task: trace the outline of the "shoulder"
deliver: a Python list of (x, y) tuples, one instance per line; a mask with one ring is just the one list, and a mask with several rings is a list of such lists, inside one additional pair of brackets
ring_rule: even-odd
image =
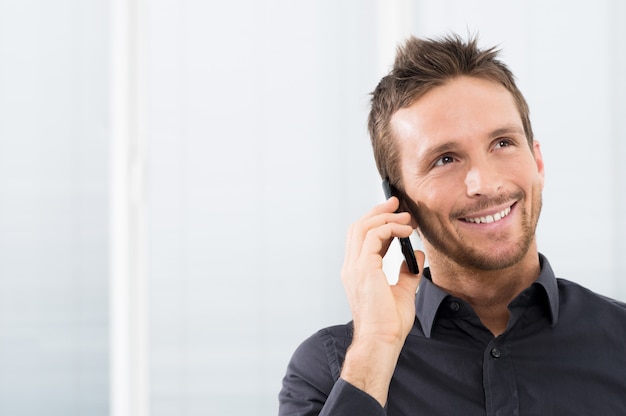
[(560, 303), (580, 302), (580, 306), (587, 304), (613, 309), (618, 313), (626, 313), (626, 303), (597, 293), (575, 282), (560, 278), (558, 278), (557, 282), (559, 289), (559, 294), (561, 299)]
[(311, 410), (310, 414), (317, 414), (328, 397), (333, 387), (339, 378), (346, 351), (352, 339), (352, 325), (350, 324), (334, 326), (319, 330), (301, 343), (294, 352), (288, 365), (282, 384), (282, 388), (279, 395), (281, 414), (291, 414), (289, 409), (307, 409)]
[(352, 323), (328, 327), (318, 331), (302, 342), (295, 351), (291, 359), (290, 366), (295, 367), (304, 372), (319, 372), (321, 368), (326, 368), (328, 373), (336, 380), (339, 376), (341, 366), (345, 357), (345, 352), (350, 344), (352, 339)]
[(559, 321), (564, 320), (572, 320), (579, 324), (588, 323), (590, 328), (606, 329), (617, 330), (621, 328), (621, 333), (626, 334), (626, 303), (597, 293), (577, 283), (564, 279), (557, 279), (559, 290)]

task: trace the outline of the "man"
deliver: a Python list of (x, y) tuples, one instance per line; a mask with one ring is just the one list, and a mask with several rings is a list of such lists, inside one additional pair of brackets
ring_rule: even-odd
[[(540, 212), (545, 170), (539, 144), (534, 142), (527, 104), (507, 67), (498, 60), (495, 49), (480, 50), (474, 40), (452, 36), (436, 40), (409, 39), (398, 52), (393, 69), (374, 90), (368, 126), (380, 175), (396, 187), (401, 200), (393, 196), (354, 224), (348, 233), (342, 277), (353, 316), (353, 323), (324, 329), (305, 341), (292, 356), (280, 395), (280, 415), (611, 415), (626, 414), (626, 305), (594, 294), (574, 283), (556, 278), (547, 259), (538, 252), (535, 231)], [(422, 275), (413, 275), (403, 263), (396, 285), (390, 285), (382, 270), (382, 259), (394, 237), (408, 237), (415, 228), (422, 240), (429, 265)], [(416, 252), (421, 271), (425, 254)]]

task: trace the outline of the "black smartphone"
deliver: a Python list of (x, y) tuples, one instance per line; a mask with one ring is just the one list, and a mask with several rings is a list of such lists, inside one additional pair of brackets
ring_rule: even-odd
[[(411, 273), (415, 274), (419, 274), (419, 269), (418, 265), (411, 242), (409, 238), (397, 238), (400, 242), (402, 254), (403, 254), (406, 261), (409, 269)], [(399, 194), (386, 178), (382, 184), (386, 199), (388, 199), (394, 196), (398, 197), (401, 201)], [(395, 212), (399, 212), (399, 208), (398, 210)]]

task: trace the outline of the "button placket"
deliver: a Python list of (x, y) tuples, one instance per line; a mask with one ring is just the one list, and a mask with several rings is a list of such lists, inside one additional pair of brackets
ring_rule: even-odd
[(493, 347), (490, 352), (490, 353), (492, 357), (497, 359), (501, 357), (502, 354), (501, 353), (500, 349), (496, 347)]
[(483, 384), (485, 395), (485, 402), (487, 406), (487, 415), (498, 415), (502, 414), (513, 415), (518, 414), (519, 410), (519, 401), (517, 389), (517, 384), (510, 351), (510, 347), (506, 340), (506, 337), (498, 337), (487, 344), (484, 351), (483, 372)]

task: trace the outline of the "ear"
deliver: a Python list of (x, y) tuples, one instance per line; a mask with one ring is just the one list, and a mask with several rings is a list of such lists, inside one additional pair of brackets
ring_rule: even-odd
[(533, 153), (538, 172), (539, 175), (541, 179), (541, 185), (542, 189), (543, 189), (545, 177), (544, 164), (543, 158), (540, 147), (540, 143), (534, 140), (533, 145)]

